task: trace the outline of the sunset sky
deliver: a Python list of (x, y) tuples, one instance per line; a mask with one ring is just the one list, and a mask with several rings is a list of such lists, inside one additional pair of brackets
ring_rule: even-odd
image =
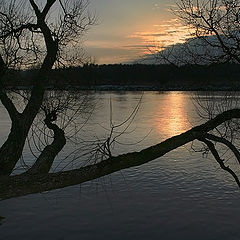
[(149, 48), (156, 49), (155, 47), (161, 47), (183, 41), (188, 32), (178, 19), (172, 14), (170, 10), (175, 4), (175, 0), (103, 0), (91, 0), (90, 3), (91, 10), (96, 11), (98, 18), (98, 24), (92, 28), (86, 37), (85, 44), (87, 48), (87, 52), (100, 64), (107, 63), (115, 63), (126, 62), (137, 59), (146, 54), (149, 54)]

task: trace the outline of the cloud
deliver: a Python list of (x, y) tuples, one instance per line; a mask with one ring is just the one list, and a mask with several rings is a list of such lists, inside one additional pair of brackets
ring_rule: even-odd
[(126, 45), (122, 47), (125, 48), (135, 48), (133, 49), (138, 48), (144, 48), (153, 47), (156, 45)]
[(167, 20), (163, 21), (159, 24), (155, 24), (153, 25), (151, 30), (149, 31), (139, 31), (134, 33), (127, 37), (131, 38), (135, 38), (141, 45), (150, 45), (161, 46), (161, 48), (163, 48), (173, 44), (185, 42), (187, 39), (191, 37), (191, 29), (189, 32), (189, 28), (183, 25), (179, 19), (175, 18), (174, 18)]
[(93, 45), (87, 47), (87, 52), (95, 58), (97, 63), (102, 64), (115, 63), (130, 62), (134, 59), (141, 57), (146, 54), (151, 52), (148, 51), (148, 47), (143, 45), (129, 45), (110, 47), (99, 47), (99, 45), (93, 46)]
[(99, 33), (88, 40), (87, 45), (88, 52), (92, 55), (96, 57), (98, 63), (115, 63), (126, 62), (139, 57), (150, 54), (153, 52), (159, 51), (164, 49), (168, 46), (178, 43), (182, 43), (191, 36), (190, 35), (187, 27), (182, 24), (177, 18), (173, 18), (164, 21), (160, 20), (156, 22), (151, 25), (147, 25), (147, 28), (138, 30), (128, 35), (121, 34), (121, 32), (116, 33), (112, 36), (103, 32)]
[(154, 10), (158, 10), (161, 9), (161, 5), (157, 3), (154, 4), (152, 9)]
[(146, 32), (137, 32), (129, 36), (129, 38), (138, 38), (145, 39), (147, 36), (147, 38), (150, 37), (161, 37), (166, 35), (166, 33), (162, 33)]

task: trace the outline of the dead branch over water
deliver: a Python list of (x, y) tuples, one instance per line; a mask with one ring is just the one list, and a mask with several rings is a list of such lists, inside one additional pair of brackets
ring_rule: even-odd
[[(225, 165), (223, 160), (216, 154), (213, 142), (222, 142), (226, 143), (224, 139), (216, 137), (213, 135), (209, 135), (208, 133), (225, 122), (234, 119), (240, 119), (240, 109), (233, 109), (224, 112), (218, 115), (214, 118), (201, 125), (195, 127), (181, 134), (168, 139), (156, 145), (147, 148), (139, 152), (132, 152), (107, 159), (95, 164), (77, 169), (63, 172), (42, 174), (38, 173), (32, 174), (30, 172), (21, 174), (16, 176), (2, 177), (0, 181), (0, 199), (6, 199), (21, 196), (33, 193), (37, 193), (52, 190), (83, 183), (124, 169), (144, 164), (156, 159), (175, 149), (188, 143), (194, 140), (198, 140), (204, 142), (210, 149), (222, 169), (226, 171), (232, 175), (240, 188), (239, 180), (234, 171)], [(238, 158), (239, 154), (238, 150), (230, 145), (226, 144), (234, 153)]]

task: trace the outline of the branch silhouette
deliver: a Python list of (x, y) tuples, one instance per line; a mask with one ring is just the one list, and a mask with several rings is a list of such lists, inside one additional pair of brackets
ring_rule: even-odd
[[(95, 164), (84, 167), (78, 169), (61, 172), (42, 174), (38, 173), (34, 174), (24, 173), (19, 175), (7, 177), (2, 177), (0, 180), (0, 199), (5, 199), (35, 193), (52, 190), (83, 183), (124, 169), (144, 164), (161, 157), (167, 153), (177, 148), (195, 140), (198, 140), (204, 142), (213, 154), (217, 161), (223, 169), (227, 171), (232, 175), (239, 186), (239, 181), (237, 176), (231, 168), (225, 166), (216, 152), (214, 145), (210, 140), (219, 141), (219, 139), (207, 134), (227, 121), (240, 118), (240, 109), (233, 109), (224, 112), (218, 115), (214, 118), (201, 125), (195, 127), (179, 135), (170, 138), (160, 143), (142, 150), (139, 152), (132, 152), (117, 156), (113, 156), (108, 159)], [(228, 144), (227, 144), (234, 152), (238, 151), (237, 149)], [(239, 157), (239, 152), (235, 155)]]

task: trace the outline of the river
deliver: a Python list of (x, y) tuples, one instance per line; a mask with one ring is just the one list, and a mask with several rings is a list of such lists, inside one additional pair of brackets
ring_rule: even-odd
[[(226, 173), (221, 170), (210, 154), (206, 156), (192, 150), (192, 145), (188, 144), (173, 151), (158, 159), (144, 165), (124, 170), (96, 180), (79, 185), (57, 190), (6, 200), (0, 202), (0, 214), (3, 218), (0, 222), (0, 239), (30, 239), (70, 239), (92, 240), (97, 239), (165, 239), (204, 240), (221, 239), (240, 239), (239, 227), (240, 215), (240, 191), (232, 178)], [(82, 137), (89, 139), (106, 137), (110, 126), (110, 118), (115, 126), (121, 123), (130, 116), (141, 99), (140, 106), (127, 131), (118, 138), (118, 142), (112, 153), (116, 155), (126, 152), (139, 150), (157, 143), (189, 129), (193, 126), (202, 122), (197, 113), (193, 98), (194, 93), (188, 92), (147, 92), (143, 94), (139, 92), (98, 92), (92, 94), (95, 105), (95, 109), (82, 129)], [(57, 157), (52, 171), (78, 166), (83, 159), (67, 160), (63, 161), (64, 157), (79, 146), (67, 144), (65, 151)], [(3, 143), (7, 136), (10, 126), (9, 120), (2, 106), (1, 108), (0, 123), (0, 142)], [(26, 164), (30, 163), (33, 158), (30, 152), (26, 149), (23, 154)], [(225, 94), (221, 93), (214, 94), (216, 98), (223, 98)], [(194, 143), (198, 147), (202, 147), (198, 143)]]

